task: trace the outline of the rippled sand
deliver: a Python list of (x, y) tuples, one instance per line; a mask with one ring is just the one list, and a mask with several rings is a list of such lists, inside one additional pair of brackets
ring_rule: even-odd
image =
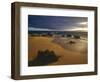
[[(28, 49), (29, 49), (28, 53), (28, 57), (29, 61), (32, 60), (37, 57), (37, 54), (38, 50), (44, 50), (49, 49), (47, 50), (52, 50), (57, 54), (55, 55), (60, 56), (59, 60), (56, 62), (49, 64), (50, 65), (61, 65), (76, 64), (84, 64), (88, 63), (87, 60), (87, 40), (73, 39), (60, 38), (44, 37), (29, 37), (28, 42)], [(68, 43), (71, 41), (73, 41), (76, 43), (72, 44)]]

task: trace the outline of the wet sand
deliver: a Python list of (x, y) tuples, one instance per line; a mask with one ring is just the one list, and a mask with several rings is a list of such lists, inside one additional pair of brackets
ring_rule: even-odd
[[(28, 40), (28, 59), (29, 61), (34, 60), (37, 56), (37, 54), (38, 50), (42, 50), (43, 51), (47, 49), (50, 50), (54, 51), (57, 56), (61, 56), (60, 57), (58, 60), (58, 61), (48, 64), (49, 65), (61, 65), (76, 64), (85, 64), (89, 63), (87, 61), (87, 40), (76, 39), (66, 38), (61, 38), (45, 37), (29, 37)], [(74, 44), (70, 44), (69, 41), (73, 41), (75, 42)]]

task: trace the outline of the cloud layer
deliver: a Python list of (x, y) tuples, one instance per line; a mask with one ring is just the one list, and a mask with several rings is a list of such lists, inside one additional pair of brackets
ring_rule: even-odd
[(87, 25), (88, 19), (85, 17), (71, 17), (57, 16), (45, 16), (33, 15), (29, 15), (28, 18), (28, 23), (29, 31), (40, 31), (38, 30), (45, 31), (65, 31), (75, 29), (77, 30), (83, 28), (83, 29), (87, 29)]

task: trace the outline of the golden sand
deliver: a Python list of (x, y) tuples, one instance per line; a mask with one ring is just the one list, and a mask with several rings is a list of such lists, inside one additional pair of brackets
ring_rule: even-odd
[[(74, 46), (72, 45), (67, 44), (65, 45), (69, 47), (65, 49), (66, 48), (64, 48), (60, 45), (53, 42), (53, 38), (51, 37), (29, 37), (28, 40), (28, 60), (33, 60), (36, 56), (37, 58), (37, 54), (38, 50), (44, 50), (48, 49), (49, 50), (53, 50), (57, 56), (61, 56), (58, 61), (51, 64), (49, 65), (59, 65), (74, 64), (86, 64), (87, 62), (87, 49), (86, 51), (87, 47), (86, 44), (87, 46), (87, 44), (83, 42), (82, 45), (82, 46), (79, 45), (79, 43)], [(85, 53), (78, 51), (73, 50), (76, 48), (79, 50), (82, 49), (80, 47), (82, 47), (83, 50), (82, 51), (86, 50), (85, 51)], [(84, 45), (84, 49), (83, 47)]]

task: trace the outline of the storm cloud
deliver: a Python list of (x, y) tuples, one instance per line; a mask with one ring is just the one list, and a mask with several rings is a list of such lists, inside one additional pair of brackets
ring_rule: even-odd
[(41, 30), (54, 31), (52, 30), (59, 31), (63, 31), (71, 29), (82, 28), (87, 28), (87, 24), (88, 20), (87, 17), (74, 17), (60, 16), (49, 16), (35, 15), (28, 15), (28, 27), (29, 31), (30, 31), (34, 30), (32, 31), (37, 30)]

